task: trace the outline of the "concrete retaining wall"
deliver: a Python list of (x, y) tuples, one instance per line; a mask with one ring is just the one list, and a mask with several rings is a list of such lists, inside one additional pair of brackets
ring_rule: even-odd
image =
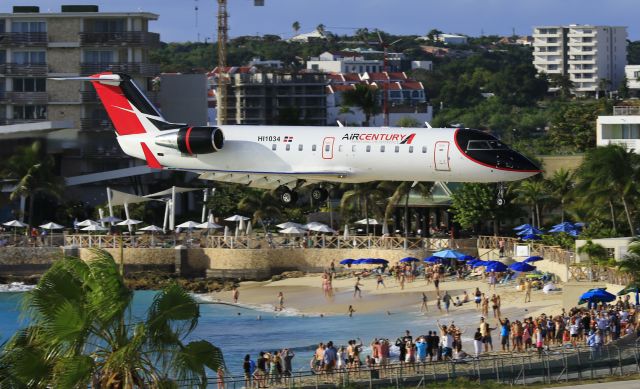
[(0, 275), (26, 275), (39, 274), (48, 269), (55, 260), (61, 258), (62, 252), (60, 248), (32, 247), (5, 247), (0, 250)]

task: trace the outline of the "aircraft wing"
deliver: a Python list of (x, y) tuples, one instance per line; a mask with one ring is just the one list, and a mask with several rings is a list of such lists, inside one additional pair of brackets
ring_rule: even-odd
[(272, 190), (282, 186), (295, 187), (299, 179), (304, 181), (303, 186), (324, 181), (334, 181), (338, 178), (350, 175), (348, 171), (319, 171), (287, 172), (288, 173), (269, 172), (245, 172), (213, 171), (201, 172), (199, 179), (208, 180), (248, 185), (250, 187)]

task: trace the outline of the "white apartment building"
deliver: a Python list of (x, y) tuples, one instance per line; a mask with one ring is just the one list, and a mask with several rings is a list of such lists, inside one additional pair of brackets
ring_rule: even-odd
[(599, 116), (597, 120), (597, 146), (605, 146), (609, 144), (616, 144), (621, 145), (629, 149), (633, 149), (636, 153), (640, 153), (640, 106), (615, 106), (613, 110), (613, 116)]
[(601, 79), (609, 81), (604, 90), (616, 90), (625, 75), (627, 36), (626, 27), (617, 26), (570, 25), (568, 26), (545, 26), (535, 27), (533, 35), (534, 59), (533, 63), (537, 70), (549, 74), (557, 74), (568, 75), (574, 86), (574, 91), (578, 94), (594, 93), (600, 90)]
[(637, 94), (640, 90), (640, 65), (626, 65), (625, 68), (625, 74), (628, 82), (628, 86), (631, 91)]
[(369, 60), (364, 58), (361, 54), (349, 52), (327, 52), (322, 53), (319, 57), (312, 57), (307, 62), (307, 70), (311, 70), (319, 72), (332, 73), (375, 73), (382, 72), (384, 65), (382, 60)]

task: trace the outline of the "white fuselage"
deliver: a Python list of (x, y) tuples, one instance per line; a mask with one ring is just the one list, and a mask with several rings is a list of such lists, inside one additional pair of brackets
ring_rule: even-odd
[(380, 180), (399, 181), (493, 182), (520, 180), (532, 176), (538, 172), (502, 169), (476, 162), (468, 157), (457, 145), (455, 139), (456, 129), (442, 128), (403, 128), (248, 126), (223, 125), (219, 127), (224, 132), (224, 146), (220, 151), (208, 154), (192, 155), (185, 154), (175, 149), (154, 144), (154, 136), (170, 134), (174, 130), (134, 135), (119, 136), (118, 141), (125, 152), (134, 157), (146, 159), (139, 143), (145, 142), (163, 168), (204, 172), (257, 175), (292, 175), (299, 179), (314, 181), (330, 181), (355, 183)]

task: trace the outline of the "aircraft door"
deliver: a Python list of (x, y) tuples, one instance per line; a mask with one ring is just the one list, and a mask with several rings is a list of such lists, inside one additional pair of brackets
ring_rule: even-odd
[(325, 159), (333, 159), (333, 150), (335, 138), (333, 137), (325, 137), (323, 141), (322, 150), (322, 158)]
[(448, 141), (439, 141), (435, 143), (434, 152), (434, 164), (435, 170), (440, 171), (450, 171), (449, 158), (449, 146), (450, 146)]

